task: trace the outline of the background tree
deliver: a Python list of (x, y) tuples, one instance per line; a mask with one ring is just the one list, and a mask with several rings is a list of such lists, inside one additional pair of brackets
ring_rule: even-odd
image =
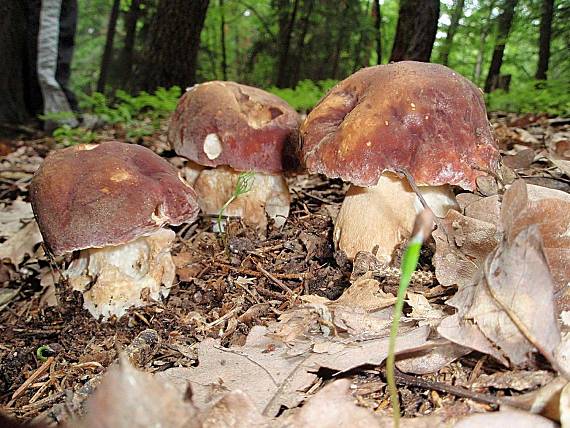
[(397, 27), (390, 61), (414, 60), (428, 62), (430, 58), (437, 31), (440, 5), (439, 0), (401, 0)]
[(139, 88), (150, 91), (154, 90), (158, 87), (169, 87), (177, 85), (183, 88), (196, 82), (197, 62), (201, 33), (209, 4), (209, 0), (194, 0), (190, 2), (186, 0), (159, 0), (156, 11), (152, 19), (146, 41), (148, 46), (143, 55), (144, 60), (139, 67), (137, 80)]
[(499, 15), (498, 20), (497, 36), (494, 47), (493, 54), (484, 87), (485, 92), (490, 92), (497, 87), (505, 48), (513, 20), (517, 0), (504, 0), (502, 13)]
[(454, 36), (457, 31), (461, 17), (462, 17), (464, 5), (464, 0), (456, 0), (454, 4), (450, 22), (449, 26), (447, 30), (446, 38), (443, 44), (441, 52), (440, 61), (442, 65), (448, 65), (449, 61), (449, 54), (451, 50)]
[(26, 12), (23, 2), (8, 0), (0, 0), (0, 52), (2, 52), (3, 62), (0, 72), (0, 114), (0, 122), (13, 123), (21, 123), (28, 117), (28, 113), (25, 98), (24, 78), (25, 74), (25, 66), (27, 58), (26, 41)]
[(112, 59), (113, 53), (113, 46), (120, 6), (120, 0), (114, 0), (110, 14), (104, 50), (101, 62), (101, 66), (100, 73), (97, 85), (97, 92), (104, 92), (108, 74)]
[(135, 49), (135, 45), (137, 30), (137, 25), (141, 12), (141, 7), (143, 3), (141, 0), (131, 0), (130, 4), (124, 16), (124, 37), (123, 46), (119, 53), (117, 65), (119, 79), (118, 80), (118, 84), (124, 88), (130, 86), (131, 74), (133, 66), (133, 61)]
[(382, 21), (381, 4), (381, 0), (373, 0), (373, 11), (375, 34), (374, 32), (376, 55), (376, 64), (382, 64)]
[(541, 80), (546, 80), (549, 62), (551, 37), (552, 33), (552, 25), (554, 6), (554, 0), (543, 0), (542, 5), (542, 14), (540, 28), (539, 49), (539, 53), (537, 69), (535, 76), (536, 79)]

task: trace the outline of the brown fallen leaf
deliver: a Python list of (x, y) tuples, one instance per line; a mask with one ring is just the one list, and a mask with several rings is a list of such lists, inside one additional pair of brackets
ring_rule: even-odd
[[(476, 286), (466, 287), (447, 303), (458, 308), (458, 314), (443, 321), (438, 330), (442, 336), (457, 343), (488, 353), (504, 363), (507, 358), (514, 366), (529, 362), (530, 354), (536, 349), (541, 353), (557, 368), (554, 353), (560, 341), (560, 333), (555, 313), (553, 298), (554, 285), (544, 254), (540, 237), (536, 226), (531, 226), (519, 233), (510, 244), (505, 238), (501, 244), (485, 261), (484, 275)], [(470, 344), (465, 338), (475, 335), (479, 340)]]
[(36, 222), (35, 221), (31, 221), (6, 241), (0, 245), (0, 261), (7, 260), (14, 265), (17, 266), (23, 261), (26, 255), (32, 255), (34, 252), (34, 247), (43, 240)]
[(183, 396), (177, 388), (153, 375), (136, 370), (123, 360), (122, 365), (112, 367), (105, 376), (93, 396), (89, 398), (86, 407), (86, 415), (84, 419), (71, 421), (70, 426), (80, 428), (140, 428), (152, 426), (159, 426), (173, 428), (196, 428), (201, 427), (197, 418), (198, 411), (191, 402), (183, 401)]
[(471, 388), (482, 388), (509, 389), (519, 391), (534, 390), (545, 385), (553, 380), (554, 376), (552, 372), (541, 370), (530, 371), (524, 370), (512, 370), (514, 371), (499, 372), (488, 374), (480, 374), (475, 381), (470, 384)]
[[(537, 225), (543, 241), (544, 251), (550, 268), (556, 283), (556, 292), (560, 294), (564, 293), (570, 281), (570, 236), (570, 194), (561, 191), (533, 185), (527, 185), (521, 180), (517, 180), (505, 193), (501, 213), (501, 219), (507, 240), (512, 240), (520, 231), (533, 224)], [(567, 300), (570, 308), (570, 296)]]
[(6, 239), (11, 237), (23, 227), (23, 223), (27, 223), (34, 218), (30, 203), (25, 202), (20, 199), (16, 199), (10, 205), (2, 204), (0, 206), (0, 238), (4, 238)]
[(485, 259), (498, 243), (499, 239), (496, 226), (488, 222), (465, 216), (451, 209), (441, 221), (445, 230), (436, 229), (433, 234), (436, 244), (436, 252), (433, 259), (437, 278), (440, 284), (444, 286), (458, 285), (460, 287), (473, 284), (476, 279), (476, 275)]
[(472, 415), (465, 418), (457, 422), (453, 428), (478, 428), (482, 427), (491, 428), (503, 428), (506, 426), (511, 426), (519, 428), (554, 428), (558, 426), (555, 422), (538, 415), (520, 411), (511, 410), (492, 413), (487, 413)]
[[(267, 416), (275, 416), (281, 407), (293, 408), (305, 398), (304, 392), (316, 379), (315, 373), (323, 367), (342, 372), (364, 365), (381, 365), (387, 356), (388, 348), (387, 325), (384, 337), (358, 338), (348, 334), (335, 334), (333, 315), (324, 304), (318, 305), (314, 304), (295, 309), (281, 317), (279, 322), (271, 324), (268, 328), (257, 326), (252, 329), (243, 347), (222, 348), (217, 341), (209, 338), (198, 345), (198, 366), (190, 368), (174, 368), (160, 374), (173, 381), (184, 384), (189, 380), (193, 387), (195, 403), (200, 409), (212, 402), (222, 392), (240, 388), (250, 396), (257, 409)], [(408, 330), (400, 335), (397, 344), (397, 353), (415, 349), (425, 344), (429, 331), (428, 326)], [(292, 322), (297, 325), (289, 330), (287, 325)], [(278, 339), (286, 338), (287, 342)]]

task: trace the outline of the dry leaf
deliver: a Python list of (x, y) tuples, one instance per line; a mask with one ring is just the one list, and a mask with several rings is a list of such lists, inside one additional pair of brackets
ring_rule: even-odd
[(36, 222), (35, 221), (31, 221), (5, 242), (0, 245), (0, 261), (7, 259), (14, 265), (17, 266), (23, 261), (26, 255), (32, 255), (34, 252), (34, 247), (43, 240)]
[(473, 284), (482, 263), (489, 253), (496, 247), (498, 240), (496, 226), (490, 223), (465, 216), (454, 210), (450, 210), (441, 222), (445, 230), (436, 229), (433, 234), (436, 244), (436, 252), (433, 259), (437, 279), (441, 285), (448, 286), (456, 284), (460, 287)]
[(478, 428), (482, 427), (489, 428), (503, 428), (509, 426), (520, 428), (556, 428), (557, 424), (544, 417), (521, 411), (510, 410), (491, 413), (487, 413), (472, 415), (461, 420), (454, 425), (454, 428)]
[(498, 372), (490, 374), (480, 374), (475, 381), (470, 384), (471, 388), (482, 388), (509, 389), (519, 391), (534, 390), (547, 384), (553, 380), (554, 376), (552, 372), (542, 370), (530, 371), (514, 370), (505, 372)]
[(81, 428), (139, 428), (154, 426), (159, 426), (171, 428), (197, 428), (201, 426), (196, 418), (197, 411), (191, 403), (182, 401), (183, 396), (178, 389), (153, 375), (135, 370), (128, 363), (124, 362), (119, 366), (112, 367), (105, 376), (93, 396), (88, 399), (86, 416), (83, 420), (71, 422), (71, 426)]
[[(536, 226), (532, 226), (521, 232), (510, 244), (505, 240), (485, 261), (484, 275), (476, 286), (466, 287), (458, 292), (448, 303), (458, 309), (458, 318), (451, 318), (443, 321), (438, 330), (444, 337), (455, 342), (492, 355), (504, 363), (503, 356), (516, 365), (529, 362), (529, 355), (537, 346), (539, 350), (549, 361), (554, 362), (553, 354), (560, 341), (560, 333), (555, 315), (553, 296), (553, 283), (543, 251), (541, 241)], [(469, 343), (464, 339), (475, 334), (475, 329), (484, 334), (486, 341), (479, 336), (477, 342)], [(494, 352), (489, 352), (489, 348), (493, 348)]]
[[(281, 407), (294, 408), (304, 397), (304, 392), (314, 381), (316, 372), (323, 367), (342, 372), (364, 365), (381, 365), (387, 356), (388, 350), (387, 324), (385, 337), (359, 340), (351, 335), (334, 335), (334, 312), (330, 312), (325, 304), (303, 306), (284, 314), (277, 323), (273, 323), (269, 329), (257, 325), (252, 329), (243, 347), (223, 348), (214, 339), (207, 339), (198, 345), (198, 366), (191, 368), (174, 368), (160, 374), (177, 383), (192, 382), (195, 404), (201, 408), (214, 400), (223, 391), (241, 389), (250, 396), (256, 408), (269, 416), (274, 416)], [(429, 332), (429, 327), (421, 327), (400, 334), (396, 349), (398, 353), (416, 349), (425, 343)], [(283, 342), (278, 338), (285, 338), (287, 342)], [(288, 329), (290, 323), (295, 325)]]
[(391, 306), (396, 302), (396, 298), (391, 294), (383, 291), (379, 282), (367, 275), (364, 275), (351, 284), (334, 303), (337, 305), (353, 308), (358, 307), (370, 312), (376, 311)]
[(543, 241), (544, 251), (556, 283), (556, 292), (564, 290), (570, 282), (570, 237), (570, 195), (564, 192), (539, 186), (525, 185), (523, 181), (519, 180), (512, 185), (504, 195), (501, 216), (504, 230), (508, 240), (512, 240), (520, 231), (533, 224), (538, 226)]
[(10, 238), (23, 227), (23, 223), (27, 223), (34, 218), (31, 206), (31, 204), (16, 198), (10, 205), (1, 204), (0, 209), (0, 238)]
[[(399, 359), (396, 364), (397, 368), (401, 371), (407, 373), (412, 373), (421, 375), (425, 374), (434, 373), (461, 357), (471, 352), (471, 348), (465, 347), (452, 342), (441, 344), (437, 344), (432, 348), (415, 353), (410, 357)], [(429, 342), (425, 344), (430, 345)]]

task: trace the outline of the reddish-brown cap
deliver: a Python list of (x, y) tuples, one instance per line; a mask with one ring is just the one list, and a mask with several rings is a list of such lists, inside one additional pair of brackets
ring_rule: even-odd
[(375, 185), (384, 171), (408, 170), (418, 184), (429, 185), (453, 184), (471, 190), (476, 189), (476, 177), (497, 169), (499, 154), (487, 117), (483, 98), (479, 89), (468, 80), (452, 70), (442, 65), (406, 61), (362, 69), (335, 86), (313, 110), (301, 127), (302, 153), (308, 171), (342, 179), (360, 186)]
[(177, 225), (195, 220), (199, 211), (194, 190), (179, 178), (175, 169), (165, 160), (148, 149), (137, 145), (115, 142), (108, 142), (97, 145), (78, 145), (50, 153), (33, 177), (30, 189), (32, 206), (45, 243), (56, 256), (81, 249), (122, 244), (155, 231), (165, 224)]
[(244, 171), (248, 170), (269, 173), (278, 173), (294, 167), (292, 158), (297, 144), (300, 115), (281, 98), (260, 89), (232, 82), (222, 81), (213, 81), (194, 86), (183, 95), (171, 120), (169, 131), (169, 140), (176, 153), (204, 166), (212, 166), (227, 165), (237, 170)]

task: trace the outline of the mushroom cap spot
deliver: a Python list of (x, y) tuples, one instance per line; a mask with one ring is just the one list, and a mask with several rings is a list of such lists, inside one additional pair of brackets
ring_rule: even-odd
[[(252, 171), (270, 173), (277, 173), (297, 167), (298, 130), (301, 120), (299, 114), (281, 98), (260, 89), (227, 81), (211, 81), (194, 86), (182, 96), (169, 125), (168, 140), (178, 155), (185, 157), (200, 165), (212, 167), (226, 165), (240, 171)], [(214, 157), (216, 151), (212, 152), (205, 150), (204, 144), (210, 134), (216, 135), (224, 151)]]
[(208, 158), (208, 159), (213, 160), (219, 157), (222, 152), (222, 147), (219, 137), (214, 133), (209, 133), (204, 140), (203, 149), (204, 152)]
[(56, 256), (77, 250), (123, 244), (158, 230), (165, 223), (176, 225), (195, 220), (199, 211), (194, 190), (182, 182), (173, 166), (150, 150), (138, 145), (115, 142), (105, 142), (89, 150), (77, 146), (55, 151), (49, 154), (34, 176), (30, 188), (32, 206), (45, 243)]
[(365, 68), (336, 85), (309, 114), (300, 129), (302, 142), (301, 155), (309, 173), (322, 173), (332, 178), (339, 177), (360, 186), (374, 186), (385, 171), (408, 170), (419, 185), (453, 184), (472, 191), (476, 186), (476, 178), (498, 169), (499, 153), (487, 117), (483, 98), (477, 87), (465, 78), (442, 65), (407, 61)]

